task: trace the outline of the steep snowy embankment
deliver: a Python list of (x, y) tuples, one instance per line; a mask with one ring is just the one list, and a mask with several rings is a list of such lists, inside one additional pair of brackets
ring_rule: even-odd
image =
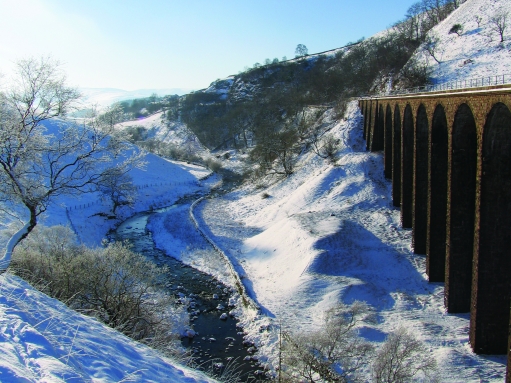
[[(415, 57), (421, 62), (427, 63), (432, 72), (433, 83), (440, 83), (448, 81), (470, 79), (506, 74), (511, 75), (511, 30), (507, 27), (504, 34), (505, 41), (501, 43), (499, 34), (495, 28), (495, 24), (491, 19), (500, 14), (507, 14), (508, 23), (511, 16), (511, 0), (468, 0), (456, 10), (444, 21), (432, 29), (429, 33), (430, 38), (437, 41), (433, 49), (435, 56), (439, 60), (438, 64), (429, 53), (419, 48)], [(456, 23), (462, 25), (462, 31), (459, 36), (455, 33), (448, 33)]]
[(64, 304), (37, 291), (20, 279), (5, 273), (0, 279), (0, 381), (5, 383), (12, 382), (119, 382), (123, 381), (138, 382), (215, 382), (199, 372), (183, 367), (162, 356), (154, 350), (135, 342), (92, 318), (81, 315), (67, 308)]
[[(443, 382), (457, 382), (502, 381), (505, 370), (505, 357), (481, 357), (472, 353), (468, 344), (468, 315), (447, 315), (443, 307), (443, 285), (427, 283), (424, 258), (410, 252), (411, 232), (400, 228), (398, 210), (391, 206), (391, 183), (383, 178), (382, 154), (365, 152), (362, 136), (362, 118), (355, 103), (351, 103), (347, 121), (331, 122), (331, 133), (341, 141), (335, 166), (311, 154), (305, 156), (292, 176), (261, 189), (251, 185), (201, 206), (200, 215), (204, 226), (209, 226), (209, 233), (233, 260), (249, 291), (268, 317), (292, 331), (312, 329), (320, 327), (323, 312), (338, 302), (350, 303), (357, 299), (368, 302), (377, 312), (378, 323), (366, 323), (359, 334), (379, 345), (396, 327), (405, 326), (426, 344), (438, 361)], [(259, 343), (260, 354), (276, 358), (276, 333), (260, 331), (261, 325), (272, 322), (267, 317), (245, 319), (251, 337)], [(264, 191), (269, 198), (261, 198)]]

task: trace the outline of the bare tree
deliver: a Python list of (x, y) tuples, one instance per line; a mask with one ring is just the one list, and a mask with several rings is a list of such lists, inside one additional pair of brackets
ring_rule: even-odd
[(507, 28), (507, 20), (509, 16), (508, 12), (501, 11), (497, 12), (494, 16), (490, 18), (490, 29), (493, 31), (498, 33), (500, 37), (500, 42), (504, 42), (504, 35)]
[(355, 382), (359, 380), (357, 373), (368, 361), (368, 357), (374, 348), (359, 336), (356, 330), (361, 321), (367, 319), (370, 313), (368, 306), (364, 303), (357, 301), (348, 306), (341, 304), (326, 312), (324, 324), (321, 330), (308, 333), (294, 334), (286, 332), (282, 334), (283, 341), (282, 360), (282, 374), (294, 379), (309, 382)]
[(311, 147), (314, 153), (320, 157), (324, 159), (328, 159), (332, 163), (336, 162), (336, 158), (335, 154), (338, 148), (339, 141), (331, 134), (322, 135), (318, 132), (313, 132), (310, 139), (311, 143)]
[(440, 44), (440, 40), (438, 36), (434, 34), (430, 33), (426, 38), (425, 42), (423, 44), (423, 48), (439, 65), (441, 62), (438, 56), (442, 54), (444, 50), (441, 50), (439, 46)]
[(263, 136), (250, 154), (252, 160), (259, 165), (261, 172), (264, 174), (283, 175), (288, 176), (294, 173), (294, 166), (297, 160), (297, 156), (299, 149), (297, 133), (294, 129), (290, 129), (280, 132), (268, 132)]
[(445, 0), (421, 0), (421, 4), (432, 24), (432, 26), (437, 24), (441, 21), (447, 17), (450, 11), (450, 7), (448, 6), (450, 2)]
[(426, 382), (432, 382), (436, 381), (436, 361), (428, 352), (423, 344), (405, 329), (401, 327), (389, 336), (383, 345), (378, 351), (373, 366), (373, 374), (374, 382), (379, 383), (409, 383), (417, 381)]
[(4, 256), (0, 260), (0, 270), (5, 270), (9, 265), (13, 249), (37, 224), (38, 218), (55, 198), (62, 195), (76, 195), (94, 190), (94, 186), (113, 166), (123, 170), (136, 165), (142, 155), (126, 154), (128, 147), (116, 134), (114, 126), (122, 112), (118, 110), (113, 110), (103, 115), (93, 114), (85, 126), (54, 119), (64, 117), (81, 96), (77, 90), (66, 85), (66, 79), (58, 62), (49, 58), (19, 60), (16, 67), (15, 76), (8, 90), (0, 95), (0, 202), (24, 208), (28, 216), (28, 221), (9, 241)]
[(482, 17), (479, 15), (475, 15), (474, 18), (475, 22), (476, 21), (478, 28), (480, 28), (480, 25), (482, 21)]
[(410, 32), (409, 37), (413, 39), (413, 34), (415, 34), (414, 38), (418, 41), (421, 37), (421, 15), (424, 11), (420, 3), (414, 3), (408, 8), (406, 16), (407, 21), (409, 20), (410, 28)]
[(307, 56), (308, 52), (308, 51), (307, 47), (303, 44), (298, 44), (295, 50), (295, 53), (296, 57), (300, 57)]
[(104, 173), (98, 182), (97, 187), (99, 192), (112, 203), (112, 212), (115, 216), (116, 209), (121, 206), (132, 206), (135, 200), (137, 194), (137, 190), (133, 183), (130, 175), (126, 173), (121, 169), (116, 167)]

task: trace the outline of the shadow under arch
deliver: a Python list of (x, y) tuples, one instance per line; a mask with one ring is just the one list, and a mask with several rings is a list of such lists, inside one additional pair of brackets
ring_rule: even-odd
[(383, 105), (379, 104), (376, 104), (376, 109), (374, 125), (371, 139), (370, 150), (375, 151), (384, 150), (384, 112)]
[(413, 175), (414, 141), (414, 123), (411, 106), (408, 103), (404, 111), (402, 132), (401, 145), (401, 198), (401, 222), (403, 228), (412, 228), (412, 209), (413, 187)]
[(448, 138), (447, 121), (445, 111), (443, 105), (438, 105), (435, 109), (433, 116), (429, 148), (429, 167), (428, 171), (429, 175), (428, 186), (428, 213), (426, 255), (426, 269), (430, 282), (443, 282), (445, 278), (446, 236), (447, 194), (448, 145)]
[(427, 201), (428, 197), (427, 193), (428, 187), (428, 158), (429, 124), (426, 109), (422, 103), (418, 108), (416, 120), (415, 138), (414, 142), (415, 146), (415, 152), (413, 174), (414, 178), (413, 185), (413, 207), (412, 236), (414, 254), (426, 254), (427, 222)]
[(457, 110), (454, 119), (451, 138), (448, 177), (446, 251), (446, 262), (444, 298), (445, 305), (449, 313), (460, 313), (470, 311), (474, 228), (477, 152), (477, 136), (475, 120), (471, 108), (466, 104), (461, 104)]
[(365, 141), (367, 138), (367, 129), (369, 118), (369, 101), (364, 101), (363, 108), (364, 124), (363, 133), (363, 137)]
[(387, 104), (385, 113), (384, 146), (384, 172), (385, 178), (392, 179), (392, 159), (393, 147), (392, 124), (392, 112), (390, 104)]
[(393, 141), (392, 150), (393, 148), (392, 157), (392, 188), (393, 206), (398, 207), (401, 205), (401, 116), (399, 106), (397, 103), (394, 109), (394, 113), (393, 134), (392, 132)]
[(470, 340), (474, 351), (478, 353), (494, 354), (507, 352), (510, 315), (509, 305), (511, 294), (509, 277), (511, 270), (510, 246), (511, 242), (511, 112), (505, 104), (497, 102), (489, 113), (483, 131), (482, 154), (482, 171), (480, 185), (480, 199), (478, 215), (479, 229), (474, 238), (474, 261), (472, 301), (471, 306)]
[(368, 103), (366, 116), (365, 121), (365, 130), (366, 146), (366, 150), (369, 150), (370, 146), (371, 137), (372, 123), (373, 113), (373, 106), (374, 102), (369, 101)]

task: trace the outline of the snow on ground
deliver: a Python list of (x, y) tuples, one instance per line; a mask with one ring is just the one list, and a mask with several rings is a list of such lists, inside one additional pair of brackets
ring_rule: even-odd
[[(72, 311), (63, 304), (37, 291), (20, 279), (8, 274), (2, 274), (0, 280), (0, 382), (116, 382), (125, 381), (148, 382), (213, 382), (209, 378), (163, 357), (153, 350), (135, 342), (95, 320)], [(199, 181), (210, 175), (210, 171), (196, 165), (166, 160), (147, 153), (145, 170), (135, 169), (130, 172), (140, 197), (132, 208), (124, 207), (119, 210), (119, 219), (108, 219), (97, 214), (111, 212), (111, 205), (95, 193), (83, 195), (80, 199), (64, 197), (52, 204), (40, 223), (49, 226), (58, 224), (71, 226), (77, 233), (82, 242), (90, 246), (99, 246), (109, 230), (119, 223), (122, 219), (141, 211), (145, 211), (155, 207), (172, 205), (176, 201), (186, 195), (209, 190), (209, 184), (219, 181), (213, 176), (204, 181)]]
[(188, 150), (206, 155), (208, 153), (207, 149), (203, 146), (193, 132), (190, 131), (184, 123), (177, 121), (168, 121), (164, 119), (163, 112), (159, 112), (152, 115), (140, 119), (123, 122), (116, 125), (117, 128), (122, 129), (130, 127), (142, 127), (146, 129), (148, 133), (148, 138), (153, 138), (159, 141), (176, 145)]
[(118, 219), (108, 219), (103, 215), (111, 212), (111, 202), (102, 198), (98, 193), (85, 194), (78, 198), (66, 198), (57, 200), (40, 222), (47, 226), (58, 225), (70, 225), (83, 243), (89, 246), (99, 246), (109, 230), (118, 225), (120, 221), (138, 212), (145, 211), (174, 204), (181, 197), (201, 191), (205, 192), (210, 188), (200, 180), (209, 176), (211, 172), (203, 167), (188, 163), (167, 160), (149, 153), (145, 157), (146, 164), (144, 169), (134, 169), (129, 173), (133, 179), (133, 183), (137, 188), (137, 198), (133, 207), (122, 207), (117, 210)]
[[(312, 154), (305, 155), (295, 173), (289, 177), (265, 186), (248, 185), (224, 196), (201, 204), (196, 211), (200, 224), (230, 257), (251, 295), (262, 306), (263, 315), (256, 318), (246, 317), (244, 322), (252, 338), (257, 341), (262, 358), (276, 359), (276, 334), (260, 331), (261, 326), (270, 322), (283, 323), (285, 328), (293, 331), (317, 328), (321, 325), (322, 313), (338, 302), (350, 303), (356, 300), (364, 300), (377, 311), (378, 323), (366, 323), (361, 330), (361, 336), (377, 343), (382, 342), (388, 333), (404, 325), (426, 343), (438, 362), (443, 382), (494, 382), (503, 380), (505, 369), (505, 356), (479, 356), (472, 353), (468, 343), (469, 315), (448, 315), (443, 308), (443, 285), (428, 283), (425, 273), (425, 258), (411, 252), (411, 232), (400, 228), (398, 210), (391, 206), (391, 183), (383, 178), (382, 154), (365, 152), (362, 136), (362, 119), (355, 102), (350, 105), (348, 120), (332, 123), (332, 132), (341, 142), (337, 163), (332, 165)], [(263, 192), (268, 194), (269, 198), (263, 198)]]
[(228, 267), (223, 259), (196, 229), (193, 222), (190, 217), (190, 210), (191, 202), (186, 202), (175, 207), (152, 215), (149, 220), (147, 227), (151, 232), (152, 236), (157, 248), (163, 250), (166, 254), (175, 258), (199, 270), (215, 276), (218, 280), (233, 288), (234, 283)]
[[(505, 34), (505, 41), (500, 44), (500, 36), (493, 28), (491, 18), (500, 12), (508, 13), (508, 20), (511, 13), (511, 0), (467, 0), (445, 20), (430, 31), (428, 36), (436, 36), (439, 40), (436, 50), (436, 56), (440, 63), (436, 62), (428, 53), (419, 49), (416, 56), (420, 62), (426, 62), (432, 71), (432, 78), (434, 83), (442, 83), (447, 81), (471, 79), (506, 74), (511, 76), (511, 31), (507, 28)], [(454, 24), (462, 24), (463, 31), (459, 37), (456, 33), (448, 33)], [(482, 18), (478, 24), (476, 17)]]
[[(324, 311), (338, 302), (367, 301), (377, 312), (377, 323), (366, 323), (360, 334), (377, 344), (399, 326), (405, 326), (426, 343), (438, 362), (442, 382), (502, 382), (505, 374), (505, 356), (475, 356), (468, 343), (469, 314), (448, 315), (443, 307), (443, 285), (427, 283), (424, 258), (411, 253), (411, 232), (400, 228), (399, 211), (391, 206), (391, 185), (383, 176), (382, 154), (365, 152), (362, 137), (362, 118), (355, 105), (351, 103), (348, 120), (340, 122), (331, 122), (332, 132), (342, 143), (335, 166), (311, 154), (304, 155), (292, 177), (260, 185), (247, 185), (222, 197), (199, 204), (196, 215), (203, 229), (228, 255), (241, 276), (248, 291), (262, 308), (262, 315), (245, 312), (242, 319), (251, 338), (257, 342), (262, 360), (275, 361), (277, 335), (260, 329), (270, 323), (283, 323), (286, 329), (293, 331), (319, 328)], [(94, 320), (69, 310), (62, 304), (34, 290), (18, 278), (5, 274), (0, 277), (0, 382), (113, 381), (209, 381), (204, 376), (173, 364), (153, 351), (128, 339)], [(490, 27), (490, 19), (501, 8), (511, 13), (511, 0), (469, 0), (431, 31), (439, 37), (439, 65), (424, 53), (418, 53), (419, 59), (429, 62), (435, 82), (511, 73), (510, 42), (500, 43), (497, 35)], [(135, 170), (131, 173), (140, 195), (134, 208), (121, 207), (119, 218), (124, 218), (137, 212), (172, 204), (184, 195), (205, 191), (219, 179), (212, 177), (204, 182), (198, 182), (210, 173), (199, 166), (169, 161), (148, 154), (147, 171)], [(77, 199), (63, 198), (51, 206), (41, 223), (47, 225), (70, 224), (85, 244), (97, 246), (118, 220), (109, 220), (97, 214), (110, 212), (110, 205), (95, 193)], [(228, 281), (220, 261), (213, 260), (211, 251), (196, 236), (187, 217), (187, 205), (175, 214), (187, 227), (172, 237), (168, 232), (177, 226), (164, 214), (156, 216), (152, 223), (158, 243), (172, 255)], [(155, 137), (170, 142), (180, 137), (181, 126), (163, 127), (160, 114), (129, 124), (143, 126), (154, 132)], [(447, 33), (455, 23), (463, 24), (462, 36)], [(238, 153), (231, 153), (231, 159), (223, 162), (239, 166)], [(197, 243), (193, 249), (184, 245), (189, 239)], [(482, 16), (477, 26), (476, 15)]]
[(144, 345), (137, 343), (94, 319), (77, 313), (67, 308), (64, 304), (41, 293), (19, 278), (4, 273), (0, 278), (0, 381), (5, 383), (14, 382), (121, 382), (212, 382), (215, 381), (198, 372), (179, 365), (175, 362), (163, 357), (156, 351)]

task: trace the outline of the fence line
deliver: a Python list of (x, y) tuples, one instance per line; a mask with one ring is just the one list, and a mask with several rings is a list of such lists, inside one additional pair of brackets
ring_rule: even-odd
[(467, 89), (492, 86), (511, 84), (511, 74), (501, 74), (499, 75), (485, 76), (476, 78), (458, 79), (442, 83), (423, 86), (405, 89), (393, 90), (381, 95), (365, 95), (358, 98), (360, 99), (365, 99), (378, 98), (388, 96), (395, 96), (420, 93), (426, 93), (451, 90)]
[[(149, 184), (138, 185), (134, 188), (137, 190), (141, 190), (146, 189), (151, 187), (162, 186), (168, 186), (191, 185), (195, 185), (200, 186), (199, 180), (190, 180), (192, 181), (174, 182), (165, 182)], [(101, 205), (105, 205), (105, 201), (101, 199), (96, 201), (95, 201), (77, 205), (66, 207), (66, 211), (78, 210), (87, 208), (92, 206)]]
[(74, 225), (70, 216), (69, 210), (66, 207), (66, 216), (70, 224), (70, 226), (73, 231), (77, 237), (80, 242), (82, 242), (78, 231)]

